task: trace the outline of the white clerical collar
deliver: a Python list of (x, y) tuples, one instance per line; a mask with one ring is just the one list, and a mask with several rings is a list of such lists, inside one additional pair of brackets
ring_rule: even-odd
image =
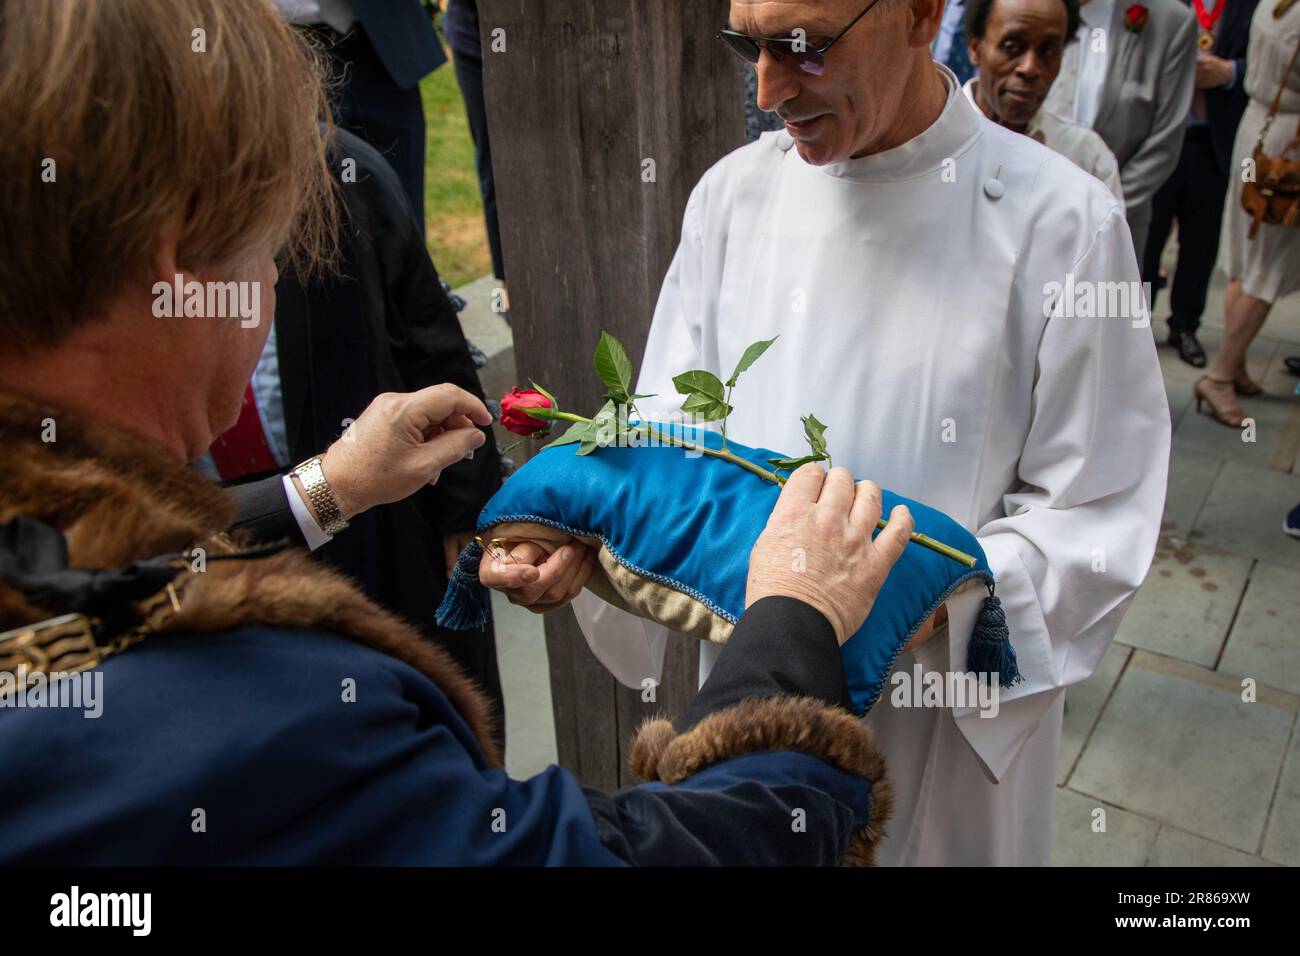
[(812, 168), (829, 176), (860, 182), (877, 182), (898, 181), (914, 178), (939, 168), (945, 161), (958, 155), (980, 132), (981, 112), (963, 93), (954, 73), (944, 65), (935, 61), (934, 66), (940, 72), (948, 91), (946, 103), (938, 118), (923, 132), (894, 148), (863, 157), (849, 159)]

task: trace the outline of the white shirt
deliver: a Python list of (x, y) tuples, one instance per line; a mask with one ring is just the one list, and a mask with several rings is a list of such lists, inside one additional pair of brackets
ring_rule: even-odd
[[(782, 336), (737, 385), (728, 431), (737, 441), (796, 455), (804, 446), (800, 414), (817, 414), (837, 465), (943, 511), (976, 533), (994, 572), (1024, 682), (1001, 693), (1000, 714), (991, 720), (968, 711), (893, 707), (887, 692), (868, 717), (888, 760), (896, 810), (879, 856), (883, 863), (1044, 864), (1048, 861), (1063, 689), (1094, 671), (1151, 561), (1161, 524), (1170, 441), (1169, 412), (1140, 284), (1130, 318), (1047, 318), (1050, 283), (1140, 283), (1124, 207), (1098, 181), (1037, 142), (987, 121), (961, 93), (951, 72), (937, 65), (950, 88), (940, 119), (916, 138), (882, 153), (814, 168), (803, 161), (783, 130), (724, 156), (696, 185), (685, 209), (681, 241), (661, 289), (636, 390), (661, 396), (639, 404), (648, 416), (679, 407), (670, 377), (695, 367), (728, 374), (749, 342)], [(660, 672), (663, 632), (609, 607), (593, 621), (590, 596), (574, 608), (597, 656), (631, 687)], [(895, 664), (961, 672), (982, 590), (950, 598), (948, 632)]]
[(1113, 19), (1116, 8), (1116, 0), (1089, 0), (1080, 7), (1081, 23), (1078, 32), (1079, 56), (1072, 116), (1073, 121), (1089, 128), (1093, 126), (1098, 112), (1107, 70), (1109, 50), (1112, 40)]
[(305, 25), (323, 23), (340, 33), (346, 33), (356, 21), (352, 0), (275, 0), (283, 16), (291, 22)]
[[(1094, 130), (1059, 116), (1041, 106), (1024, 130), (1024, 134), (1071, 160), (1075, 165), (1099, 179), (1122, 204), (1124, 200), (1118, 163), (1110, 149)], [(971, 103), (980, 109), (976, 98), (976, 77), (964, 83), (963, 91)]]

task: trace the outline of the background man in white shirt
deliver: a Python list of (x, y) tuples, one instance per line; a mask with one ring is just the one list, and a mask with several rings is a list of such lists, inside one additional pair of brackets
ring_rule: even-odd
[(1191, 104), (1195, 66), (1194, 16), (1179, 0), (1146, 0), (1137, 4), (1122, 0), (1089, 0), (1082, 4), (1078, 43), (1068, 45), (1062, 59), (1061, 71), (1045, 102), (1045, 108), (1097, 131), (1118, 160), (1129, 225), (1138, 257), (1142, 255), (1151, 218), (1153, 196), (1175, 168), (1184, 136), (1186, 116)]

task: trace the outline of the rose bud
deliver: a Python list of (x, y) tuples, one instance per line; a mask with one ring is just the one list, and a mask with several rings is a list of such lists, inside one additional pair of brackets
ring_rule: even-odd
[(553, 408), (551, 401), (539, 392), (530, 389), (526, 390), (515, 387), (502, 397), (500, 423), (510, 432), (523, 436), (528, 436), (549, 428), (550, 422), (533, 417), (523, 410), (527, 408)]
[(1124, 19), (1125, 26), (1132, 32), (1140, 32), (1146, 25), (1149, 15), (1148, 9), (1143, 5), (1139, 3), (1134, 3), (1125, 10)]

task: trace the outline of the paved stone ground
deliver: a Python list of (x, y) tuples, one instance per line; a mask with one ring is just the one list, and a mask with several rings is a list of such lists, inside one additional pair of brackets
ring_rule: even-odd
[[(1191, 387), (1199, 372), (1182, 363), (1169, 347), (1159, 349), (1175, 430), (1163, 536), (1155, 562), (1102, 665), (1088, 681), (1069, 690), (1059, 769), (1053, 862), (1059, 865), (1300, 865), (1300, 739), (1295, 722), (1300, 705), (1300, 542), (1281, 533), (1282, 516), (1300, 500), (1300, 401), (1292, 393), (1298, 381), (1282, 365), (1283, 355), (1300, 354), (1300, 296), (1277, 303), (1248, 360), (1252, 375), (1264, 385), (1268, 394), (1242, 403), (1256, 422), (1255, 442), (1195, 411)], [(1223, 276), (1214, 281), (1201, 340), (1208, 351), (1218, 345), (1222, 327)], [(1162, 292), (1153, 331), (1161, 343), (1167, 335), (1168, 298)], [(1256, 701), (1243, 702), (1243, 680), (1254, 680)], [(1105, 809), (1105, 833), (1093, 831), (1097, 808)]]
[[(1300, 542), (1281, 534), (1282, 516), (1300, 500), (1300, 401), (1291, 394), (1297, 382), (1282, 366), (1283, 355), (1300, 353), (1299, 295), (1278, 304), (1250, 354), (1251, 373), (1266, 386), (1267, 395), (1244, 402), (1257, 424), (1254, 442), (1194, 411), (1191, 388), (1197, 373), (1162, 345), (1160, 352), (1175, 430), (1164, 534), (1154, 565), (1096, 675), (1069, 691), (1059, 770), (1053, 862), (1059, 865), (1300, 865), (1300, 738), (1296, 725), (1300, 702)], [(541, 619), (497, 600), (498, 642), (507, 699), (508, 767), (515, 775), (528, 775), (555, 761), (554, 733)], [(515, 380), (509, 328), (485, 306), (493, 282), (488, 278), (463, 289), (472, 305), (462, 317), (467, 332), (492, 358), (483, 374), (489, 395), (498, 395)], [(1222, 274), (1212, 288), (1202, 340), (1208, 350), (1217, 347), (1222, 326)], [(1162, 295), (1152, 333), (1163, 343), (1168, 298)], [(1255, 702), (1242, 701), (1245, 678), (1255, 681)], [(1094, 830), (1098, 809), (1105, 810), (1105, 832)]]

